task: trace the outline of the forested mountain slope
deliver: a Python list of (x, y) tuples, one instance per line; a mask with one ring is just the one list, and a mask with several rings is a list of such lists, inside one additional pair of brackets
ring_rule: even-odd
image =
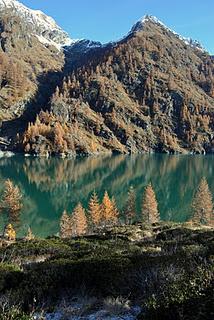
[(33, 150), (34, 129), (39, 133), (41, 125), (48, 124), (60, 142), (55, 149), (54, 142), (47, 138), (45, 150), (52, 152), (61, 152), (66, 151), (89, 153), (110, 151), (127, 153), (132, 152), (177, 152), (181, 153), (190, 152), (199, 153), (212, 152), (214, 147), (214, 81), (213, 77), (214, 65), (212, 58), (192, 41), (188, 42), (168, 29), (155, 19), (147, 16), (141, 23), (136, 24), (128, 36), (121, 41), (98, 49), (83, 56), (78, 66), (69, 76), (65, 77), (53, 96), (51, 102), (51, 115), (42, 114), (35, 127), (29, 129), (26, 136), (29, 150)]
[(134, 25), (129, 34), (120, 41), (104, 45), (86, 40), (74, 41), (49, 17), (38, 11), (30, 10), (14, 0), (0, 1), (0, 117), (3, 121), (0, 136), (13, 139), (11, 147), (24, 151), (39, 154), (72, 154), (81, 153), (90, 154), (108, 152), (134, 153), (138, 152), (197, 153), (214, 152), (214, 60), (198, 43), (191, 40), (184, 39), (170, 30), (155, 18), (148, 16)]
[[(64, 62), (64, 57), (57, 47), (61, 41), (57, 38), (56, 40), (52, 34), (54, 41), (50, 41), (51, 31), (47, 32), (48, 24), (42, 14), (42, 13), (28, 9), (16, 1), (2, 0), (0, 2), (0, 109), (0, 114), (1, 120), (5, 120), (14, 119), (20, 116), (26, 110), (27, 104), (31, 100), (38, 94), (38, 90), (43, 79), (53, 72), (58, 72), (63, 68)], [(57, 31), (61, 34), (61, 38), (67, 38), (63, 31)], [(49, 86), (51, 88), (51, 79)]]

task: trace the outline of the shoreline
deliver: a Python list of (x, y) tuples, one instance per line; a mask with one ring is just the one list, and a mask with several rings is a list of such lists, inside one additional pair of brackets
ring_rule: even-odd
[(0, 150), (0, 159), (3, 158), (10, 158), (16, 156), (20, 156), (28, 158), (40, 158), (45, 159), (43, 158), (52, 159), (68, 159), (87, 158), (94, 157), (94, 158), (110, 156), (114, 157), (115, 156), (146, 156), (150, 155), (155, 156), (179, 156), (183, 157), (198, 156), (213, 156), (214, 152), (212, 153), (194, 153), (190, 152), (184, 153), (175, 153), (153, 152), (148, 152), (126, 153), (128, 154), (122, 153), (106, 152), (90, 154), (78, 154), (68, 155), (60, 154), (52, 155), (32, 154), (21, 152), (12, 151)]

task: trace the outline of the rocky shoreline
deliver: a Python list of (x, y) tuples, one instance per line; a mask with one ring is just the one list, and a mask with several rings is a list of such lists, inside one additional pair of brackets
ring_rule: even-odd
[[(25, 157), (35, 157), (46, 158), (50, 158), (54, 157), (64, 159), (70, 159), (78, 157), (96, 157), (110, 155), (121, 154), (121, 155), (125, 153), (115, 152), (85, 153), (67, 153), (49, 154), (48, 152), (44, 154), (27, 153), (14, 150), (15, 151), (11, 151), (11, 147), (10, 150), (0, 150), (0, 158), (8, 158), (12, 157), (16, 155), (21, 155)], [(214, 153), (213, 152), (207, 153), (205, 152), (201, 153), (197, 153), (185, 151), (185, 153), (171, 152), (159, 152), (152, 151), (148, 152), (143, 152), (129, 153), (125, 155), (133, 155), (131, 154), (137, 155), (162, 154), (178, 156), (179, 155), (184, 155), (188, 156), (195, 155), (213, 155)]]

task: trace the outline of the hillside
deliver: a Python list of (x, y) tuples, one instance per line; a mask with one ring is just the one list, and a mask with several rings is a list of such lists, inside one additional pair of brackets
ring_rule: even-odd
[[(0, 70), (0, 94), (1, 120), (5, 120), (14, 119), (20, 116), (25, 111), (30, 100), (35, 98), (38, 93), (38, 90), (42, 90), (41, 84), (49, 74), (50, 80), (50, 88), (51, 86), (51, 76), (52, 72), (58, 73), (64, 65), (64, 59), (63, 54), (59, 52), (54, 42), (44, 45), (44, 36), (41, 43), (40, 34), (44, 33), (43, 28), (39, 33), (39, 27), (41, 23), (37, 25), (32, 16), (27, 17), (27, 13), (22, 11), (22, 6), (16, 1), (6, 1), (0, 0), (0, 6), (1, 10), (0, 17), (0, 37), (1, 41), (0, 52), (0, 62), (1, 66)], [(18, 5), (10, 7), (11, 3)], [(43, 27), (47, 30), (47, 25)], [(4, 2), (8, 5), (3, 6)], [(45, 97), (42, 98), (45, 102)], [(29, 9), (29, 14), (31, 13)]]
[[(26, 135), (27, 150), (34, 151), (35, 132), (40, 135), (40, 128), (45, 124), (52, 127), (43, 135), (42, 152), (58, 153), (62, 152), (81, 153), (120, 152), (124, 153), (149, 152), (186, 153), (186, 152), (201, 153), (213, 152), (214, 144), (213, 136), (214, 124), (214, 100), (213, 81), (214, 65), (212, 58), (194, 42), (183, 39), (152, 17), (146, 17), (143, 21), (134, 26), (128, 36), (119, 42), (90, 51), (83, 56), (72, 73), (65, 78), (52, 97), (50, 110), (52, 115), (42, 114), (35, 127), (29, 129)], [(56, 145), (48, 136), (51, 130), (56, 139), (62, 141)]]
[(104, 45), (87, 40), (72, 40), (52, 19), (39, 11), (30, 10), (15, 0), (0, 1), (0, 119), (2, 123), (0, 136), (9, 140), (11, 149), (30, 153), (50, 155), (62, 154), (66, 155), (108, 153), (116, 152), (125, 153), (163, 152), (172, 153), (212, 153), (214, 149), (214, 63), (213, 58), (196, 42), (190, 39), (184, 39), (169, 29), (154, 17), (147, 16), (132, 27), (130, 33), (121, 40)]

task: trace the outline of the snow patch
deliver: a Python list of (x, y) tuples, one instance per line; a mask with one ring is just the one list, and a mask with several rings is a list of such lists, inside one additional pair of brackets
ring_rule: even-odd
[(70, 38), (69, 35), (58, 26), (53, 18), (48, 16), (39, 10), (33, 10), (28, 8), (18, 1), (16, 0), (0, 0), (0, 8), (11, 8), (30, 26), (34, 33), (42, 43), (54, 45), (59, 51), (63, 46), (67, 46), (73, 44), (75, 41)]
[[(18, 1), (16, 0), (0, 0), (0, 8), (13, 8), (24, 20), (29, 25), (40, 42), (45, 45), (50, 45), (55, 46), (59, 51), (64, 47), (68, 47), (72, 46), (76, 44), (84, 46), (85, 53), (92, 48), (105, 47), (110, 45), (115, 46), (120, 42), (127, 38), (127, 35), (118, 41), (114, 41), (104, 44), (98, 42), (82, 39), (73, 40), (69, 36), (63, 29), (58, 26), (53, 18), (48, 16), (39, 10), (33, 10), (28, 8)], [(191, 47), (196, 48), (204, 52), (205, 50), (198, 41), (188, 38), (183, 37), (169, 28), (157, 18), (154, 16), (146, 15), (134, 25), (128, 35), (138, 32), (143, 30), (145, 23), (150, 22), (154, 23), (160, 26), (166, 30), (170, 32), (182, 41), (187, 45)]]
[(36, 35), (36, 36), (38, 39), (42, 44), (50, 46), (54, 46), (60, 51), (62, 47), (67, 46), (71, 46), (74, 42), (73, 40), (69, 40), (62, 45), (63, 44), (59, 44), (49, 39), (48, 39), (41, 35)]

